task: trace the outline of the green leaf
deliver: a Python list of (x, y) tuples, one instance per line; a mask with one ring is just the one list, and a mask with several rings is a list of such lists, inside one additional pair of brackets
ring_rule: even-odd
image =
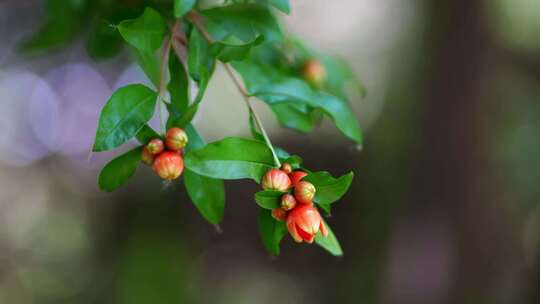
[[(184, 173), (184, 182), (187, 192), (193, 203), (206, 220), (213, 224), (218, 224), (223, 217), (225, 206), (225, 190), (223, 180), (215, 179), (200, 175), (188, 169), (186, 169)], [(187, 125), (185, 129), (189, 139), (188, 145), (186, 148), (186, 153), (188, 153), (194, 149), (199, 149), (205, 146), (203, 139), (201, 138), (192, 125)]]
[(269, 3), (281, 11), (287, 14), (290, 14), (290, 7), (289, 0), (268, 0)]
[(170, 93), (170, 103), (168, 104), (169, 116), (167, 123), (168, 128), (172, 126), (172, 122), (181, 117), (188, 107), (189, 99), (189, 84), (186, 72), (180, 60), (173, 53), (169, 58), (169, 64), (170, 80), (168, 85), (168, 89)]
[(308, 133), (312, 131), (314, 126), (315, 121), (310, 108), (307, 113), (301, 110), (300, 108), (307, 108), (307, 105), (301, 105), (293, 104), (281, 103), (270, 106), (272, 110), (278, 119), (279, 123), (283, 126), (289, 128), (297, 130), (304, 133)]
[(136, 61), (153, 85), (157, 88), (159, 87), (160, 69), (160, 61), (158, 57), (155, 52), (143, 52), (133, 48), (134, 52)]
[(250, 4), (237, 4), (224, 7), (213, 8), (208, 10), (202, 11), (201, 14), (205, 17), (207, 29), (214, 39), (219, 41), (224, 39), (228, 36), (232, 35), (243, 41), (251, 41), (258, 35), (263, 35), (266, 41), (281, 41), (283, 38), (283, 34), (279, 25), (275, 17), (268, 8), (262, 5)]
[(281, 197), (284, 193), (284, 192), (269, 190), (264, 190), (266, 191), (262, 191), (256, 192), (254, 196), (257, 203), (261, 208), (272, 210), (273, 209), (280, 207), (280, 203)]
[(174, 0), (174, 15), (176, 18), (180, 18), (184, 16), (187, 13), (192, 10), (196, 2), (196, 0)]
[(364, 98), (366, 94), (366, 89), (351, 69), (350, 65), (340, 58), (326, 55), (320, 57), (321, 62), (324, 64), (327, 74), (326, 86), (330, 92), (335, 95), (343, 98), (347, 98), (347, 91), (346, 89), (348, 84), (352, 84), (352, 88), (356, 90)]
[(121, 22), (118, 26), (120, 33), (125, 40), (134, 47), (142, 52), (152, 52), (158, 49), (161, 45), (167, 31), (167, 26), (160, 14), (153, 9), (148, 7), (145, 10), (141, 16), (137, 18)]
[(150, 120), (153, 115), (157, 98), (157, 93), (145, 86), (140, 84), (133, 84), (121, 88), (114, 92), (102, 110), (100, 115), (99, 122), (93, 149), (94, 152), (104, 151), (114, 149), (136, 135), (146, 123)]
[(337, 178), (332, 177), (329, 173), (325, 171), (317, 172), (311, 173), (302, 179), (311, 182), (315, 186), (316, 190), (314, 201), (319, 204), (324, 205), (328, 205), (338, 200), (346, 193), (352, 182), (353, 176), (354, 176), (353, 172), (350, 172), (336, 179)]
[(137, 147), (117, 157), (108, 163), (101, 171), (98, 178), (98, 183), (101, 189), (108, 192), (112, 192), (121, 186), (131, 178), (135, 172), (141, 160), (142, 147)]
[(264, 138), (262, 134), (258, 129), (258, 127), (257, 127), (252, 114), (250, 112), (249, 121), (250, 131), (253, 138), (259, 141), (264, 142)]
[(323, 236), (320, 231), (316, 234), (315, 238), (315, 242), (330, 253), (335, 256), (342, 256), (343, 252), (338, 240), (337, 239), (333, 232), (326, 222), (325, 223), (326, 227), (328, 231), (328, 236), (326, 237)]
[(193, 102), (180, 117), (169, 120), (169, 125), (183, 128), (191, 121), (197, 112), (199, 104), (202, 100), (208, 84), (215, 68), (215, 60), (210, 51), (210, 47), (208, 43), (197, 29), (193, 29), (190, 36), (188, 54), (188, 70), (189, 74), (198, 84), (198, 92)]
[(227, 62), (235, 60), (242, 60), (249, 56), (250, 52), (253, 47), (258, 45), (264, 41), (264, 37), (260, 35), (256, 36), (253, 40), (246, 42), (239, 39), (234, 36), (230, 35), (224, 39), (216, 42), (211, 45), (211, 51), (214, 56), (218, 59), (224, 62)]
[(258, 182), (265, 173), (274, 166), (272, 153), (264, 143), (257, 141), (240, 138), (230, 137), (207, 145), (201, 149), (191, 151), (185, 155), (185, 167), (201, 175), (221, 179), (239, 179), (250, 178)]
[(315, 91), (304, 81), (294, 77), (289, 76), (278, 70), (271, 67), (252, 63), (245, 61), (232, 63), (236, 70), (241, 74), (250, 94), (259, 98), (272, 106), (278, 104), (288, 104), (307, 105), (321, 110), (334, 121), (336, 125), (345, 135), (358, 143), (362, 143), (362, 135), (357, 121), (352, 109), (347, 101), (323, 92)]
[(157, 138), (162, 138), (162, 136), (152, 129), (148, 124), (144, 124), (143, 126), (136, 135), (137, 140), (142, 144), (145, 145), (151, 140)]
[(261, 209), (259, 215), (258, 219), (258, 223), (259, 229), (263, 243), (266, 249), (271, 253), (275, 255), (279, 255), (280, 251), (279, 245), (282, 239), (286, 235), (287, 231), (285, 223), (275, 220), (271, 215), (271, 211), (269, 210)]

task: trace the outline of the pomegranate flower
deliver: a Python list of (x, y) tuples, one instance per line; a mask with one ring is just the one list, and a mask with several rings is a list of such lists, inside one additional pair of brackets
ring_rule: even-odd
[(295, 186), (294, 193), (295, 199), (296, 197), (297, 202), (305, 204), (311, 204), (316, 192), (316, 189), (314, 185), (307, 181), (299, 181)]
[(268, 190), (275, 190), (284, 192), (288, 190), (291, 186), (291, 181), (287, 174), (283, 171), (278, 169), (271, 169), (264, 175), (261, 182), (263, 189)]
[(288, 214), (286, 223), (288, 231), (296, 242), (303, 242), (312, 243), (319, 229), (324, 237), (328, 236), (328, 231), (319, 213), (316, 208), (310, 205), (300, 204)]
[(153, 170), (163, 179), (168, 180), (173, 180), (179, 177), (183, 171), (184, 167), (183, 159), (178, 152), (174, 151), (164, 151), (155, 158), (153, 166)]
[(291, 181), (293, 187), (295, 187), (297, 183), (301, 181), (304, 177), (308, 175), (306, 172), (300, 171), (294, 171), (289, 174), (289, 177)]
[(179, 128), (174, 127), (174, 128), (169, 129), (166, 133), (165, 138), (165, 144), (169, 149), (174, 150), (179, 150), (183, 148), (187, 145), (188, 141), (188, 137), (185, 131)]

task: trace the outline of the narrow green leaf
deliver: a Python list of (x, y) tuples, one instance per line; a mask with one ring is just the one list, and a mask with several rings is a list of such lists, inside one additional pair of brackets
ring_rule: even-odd
[(115, 158), (106, 165), (99, 174), (98, 181), (100, 188), (104, 191), (111, 192), (117, 189), (131, 178), (135, 172), (141, 160), (142, 147), (137, 147)]
[(338, 240), (333, 232), (326, 222), (325, 223), (326, 227), (328, 231), (328, 236), (326, 237), (323, 236), (320, 231), (316, 234), (315, 238), (315, 242), (330, 253), (335, 256), (342, 256), (343, 252)]
[(332, 177), (327, 171), (317, 172), (311, 173), (303, 179), (310, 182), (315, 186), (316, 190), (314, 201), (319, 204), (323, 205), (327, 205), (332, 203), (338, 200), (346, 193), (352, 182), (353, 176), (354, 176), (353, 172), (350, 172), (336, 179), (337, 178)]
[(188, 70), (190, 75), (195, 81), (199, 82), (210, 75), (214, 68), (214, 59), (210, 51), (210, 47), (209, 43), (205, 40), (204, 36), (194, 27), (189, 38), (188, 51)]
[(280, 251), (280, 242), (287, 232), (286, 226), (284, 222), (280, 222), (275, 220), (271, 215), (271, 210), (260, 209), (258, 220), (259, 231), (264, 245), (267, 250), (271, 253), (275, 255), (279, 255)]
[(93, 149), (94, 152), (104, 151), (114, 149), (128, 140), (134, 137), (145, 124), (153, 117), (157, 97), (157, 93), (145, 86), (140, 84), (133, 84), (121, 88), (114, 92), (102, 110), (100, 115), (99, 122)]
[(274, 166), (273, 161), (272, 153), (265, 144), (258, 141), (240, 138), (231, 137), (206, 145), (204, 148), (191, 151), (185, 155), (185, 167), (201, 175), (221, 179), (239, 179), (250, 178), (258, 182), (265, 173)]
[[(219, 223), (223, 217), (225, 206), (225, 190), (223, 180), (215, 179), (200, 175), (188, 169), (186, 169), (184, 173), (184, 182), (187, 192), (193, 203), (206, 220), (213, 224)], [(199, 149), (205, 146), (203, 139), (199, 135), (191, 124), (186, 126), (185, 130), (189, 138), (188, 146), (186, 148), (186, 153), (188, 153), (194, 149)]]
[(184, 16), (187, 13), (192, 10), (196, 2), (196, 0), (174, 0), (174, 15), (176, 18), (180, 18)]
[(266, 191), (262, 191), (256, 192), (254, 196), (257, 203), (261, 208), (272, 210), (273, 209), (280, 207), (280, 201), (281, 197), (284, 193), (284, 192), (269, 190), (264, 190)]
[(168, 89), (170, 93), (170, 104), (168, 104), (169, 116), (167, 123), (168, 128), (172, 126), (173, 121), (179, 119), (186, 110), (189, 102), (189, 84), (187, 75), (184, 67), (178, 57), (173, 54), (171, 54), (169, 61), (170, 80), (168, 85)]
[(211, 45), (211, 51), (214, 56), (221, 61), (226, 62), (237, 60), (242, 60), (249, 56), (250, 52), (253, 47), (258, 45), (264, 41), (264, 37), (261, 35), (254, 37), (251, 41), (245, 42), (241, 40), (234, 36), (230, 35), (224, 39), (216, 42)]
[(152, 129), (148, 124), (144, 124), (143, 126), (136, 135), (137, 140), (142, 144), (145, 145), (151, 140), (157, 138), (162, 138), (162, 136)]
[(158, 12), (153, 9), (148, 7), (145, 10), (141, 16), (137, 18), (123, 21), (118, 25), (118, 29), (123, 38), (130, 44), (142, 52), (152, 52), (158, 49), (161, 45), (167, 31), (167, 26), (165, 22)]
[(252, 114), (250, 112), (249, 121), (250, 131), (252, 135), (253, 138), (259, 141), (264, 142), (264, 138), (262, 134), (258, 129), (258, 127), (257, 127)]

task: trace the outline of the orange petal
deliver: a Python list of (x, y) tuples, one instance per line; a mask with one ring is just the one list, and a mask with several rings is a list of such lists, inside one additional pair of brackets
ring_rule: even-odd
[(314, 238), (314, 235), (309, 233), (305, 231), (299, 227), (297, 226), (296, 228), (298, 233), (305, 242), (312, 243)]
[(298, 233), (295, 222), (291, 220), (287, 220), (287, 228), (290, 234), (295, 241), (299, 243), (302, 242), (302, 238)]

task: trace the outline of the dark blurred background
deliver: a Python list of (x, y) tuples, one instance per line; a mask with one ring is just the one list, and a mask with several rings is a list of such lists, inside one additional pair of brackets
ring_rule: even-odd
[[(250, 181), (227, 182), (227, 206), (221, 227), (207, 225), (187, 199), (183, 185), (164, 186), (146, 167), (140, 170), (129, 184), (111, 195), (98, 191), (96, 177), (103, 164), (118, 151), (88, 156), (100, 109), (115, 88), (133, 82), (148, 82), (126, 51), (114, 59), (95, 61), (87, 55), (84, 39), (76, 39), (66, 47), (40, 56), (27, 56), (19, 51), (18, 44), (40, 27), (44, 14), (41, 1), (5, 1), (0, 1), (0, 274), (0, 303), (313, 303), (540, 303), (540, 0), (408, 0), (292, 0), (292, 14), (283, 18), (289, 32), (305, 38), (314, 48), (345, 56), (368, 88), (368, 98), (352, 101), (366, 135), (364, 146), (360, 148), (341, 138), (331, 124), (325, 123), (308, 137), (279, 127), (270, 111), (261, 103), (257, 104), (275, 142), (294, 154), (302, 155), (308, 168), (342, 174), (353, 167), (356, 177), (349, 193), (334, 206), (332, 217), (328, 218), (346, 253), (342, 258), (335, 258), (316, 246), (297, 245), (287, 236), (278, 259), (268, 256), (259, 239), (256, 221), (257, 207), (251, 197), (258, 187)], [(233, 135), (248, 136), (246, 108), (222, 70), (217, 70), (195, 124), (209, 141)]]

